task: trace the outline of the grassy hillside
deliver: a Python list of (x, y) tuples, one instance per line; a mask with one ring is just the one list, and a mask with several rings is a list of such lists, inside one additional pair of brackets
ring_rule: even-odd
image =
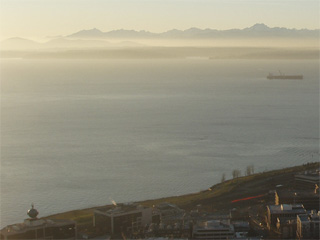
[[(260, 194), (265, 194), (274, 189), (276, 185), (280, 184), (288, 188), (292, 187), (294, 175), (300, 172), (319, 168), (319, 162), (314, 163), (310, 163), (299, 166), (297, 166), (255, 174), (225, 181), (225, 182), (214, 185), (207, 190), (196, 193), (173, 197), (169, 197), (138, 202), (141, 204), (147, 206), (152, 206), (164, 202), (169, 202), (175, 204), (184, 209), (191, 209), (200, 204), (204, 206), (214, 206), (219, 209), (228, 209), (232, 206), (231, 203), (232, 200)], [(47, 217), (45, 218), (58, 219), (71, 219), (77, 222), (79, 230), (83, 230), (92, 229), (93, 212), (94, 208), (90, 208), (88, 209), (76, 210), (53, 215)]]

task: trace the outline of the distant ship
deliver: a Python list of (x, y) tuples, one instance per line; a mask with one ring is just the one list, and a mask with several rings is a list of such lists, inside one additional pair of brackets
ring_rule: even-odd
[(303, 79), (303, 75), (286, 75), (282, 73), (279, 70), (280, 74), (281, 75), (274, 75), (271, 73), (269, 73), (268, 77), (267, 75), (267, 79), (291, 79), (295, 80), (296, 79), (300, 80)]

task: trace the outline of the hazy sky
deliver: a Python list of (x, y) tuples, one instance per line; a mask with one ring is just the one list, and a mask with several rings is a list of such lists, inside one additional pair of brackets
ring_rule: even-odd
[(103, 31), (108, 31), (116, 29), (124, 29), (145, 30), (155, 32), (161, 32), (175, 28), (184, 30), (191, 27), (221, 29), (240, 28), (249, 27), (256, 23), (264, 23), (271, 27), (277, 26), (291, 28), (307, 28), (312, 29), (319, 28), (319, 0), (314, 0), (0, 0), (0, 15), (1, 39), (18, 36), (22, 37), (37, 38), (48, 36), (65, 35), (84, 29), (98, 28)]

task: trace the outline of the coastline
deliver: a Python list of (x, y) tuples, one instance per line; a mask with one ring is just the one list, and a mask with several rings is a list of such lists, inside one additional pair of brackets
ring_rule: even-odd
[(2, 59), (179, 59), (196, 58), (213, 60), (218, 59), (245, 59), (249, 60), (266, 59), (288, 59), (292, 60), (305, 59), (315, 60), (318, 59), (319, 51), (317, 47), (243, 47), (218, 47), (214, 46), (210, 47), (194, 47), (190, 46), (180, 47), (169, 46), (165, 47), (150, 46), (148, 47), (130, 47), (117, 49), (107, 48), (85, 49), (56, 49), (55, 51), (44, 49), (36, 51), (34, 50), (24, 50), (0, 49), (0, 55)]
[[(212, 211), (219, 211), (236, 205), (231, 203), (232, 200), (239, 199), (248, 196), (252, 196), (262, 194), (267, 195), (268, 192), (274, 190), (275, 186), (280, 184), (289, 186), (293, 184), (292, 178), (295, 174), (309, 170), (319, 169), (320, 165), (320, 162), (311, 162), (306, 164), (275, 170), (259, 173), (227, 180), (221, 183), (216, 184), (203, 191), (177, 196), (166, 197), (155, 199), (151, 199), (135, 202), (145, 206), (151, 206), (156, 205), (162, 202), (169, 202), (176, 205), (181, 208), (189, 211), (199, 204)], [(82, 230), (86, 230), (91, 228), (94, 210), (101, 207), (114, 207), (110, 203), (109, 205), (97, 206), (95, 207), (69, 211), (42, 217), (45, 219), (67, 219), (74, 220), (77, 224), (78, 228)]]

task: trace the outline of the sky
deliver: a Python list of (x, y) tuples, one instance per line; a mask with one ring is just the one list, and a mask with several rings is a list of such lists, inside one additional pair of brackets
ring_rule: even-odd
[(304, 28), (313, 29), (319, 29), (319, 0), (313, 0), (0, 0), (0, 40), (11, 37), (42, 38), (49, 36), (67, 35), (85, 29), (97, 28), (104, 32), (117, 29), (123, 29), (144, 30), (154, 32), (162, 32), (172, 29), (179, 29), (184, 30), (192, 27), (217, 29), (246, 28), (258, 23), (264, 23), (270, 27)]

